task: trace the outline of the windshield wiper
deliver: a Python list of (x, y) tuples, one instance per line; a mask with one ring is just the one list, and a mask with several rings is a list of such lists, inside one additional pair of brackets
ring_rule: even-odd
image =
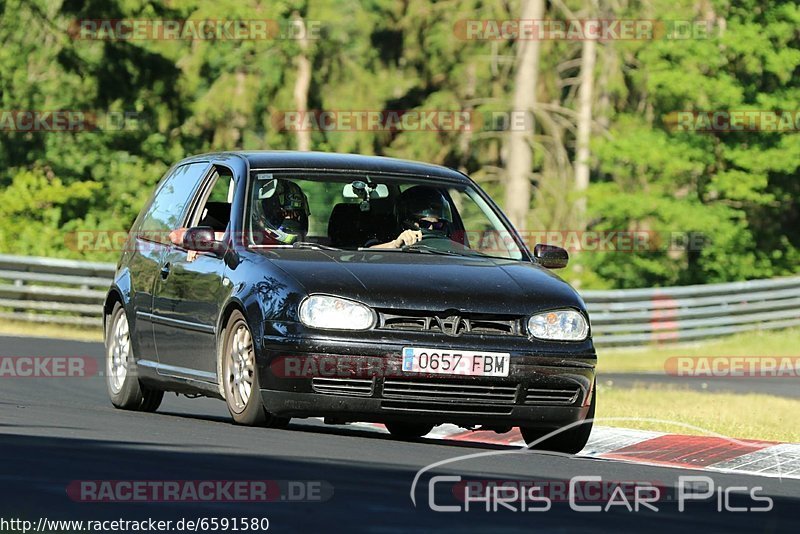
[(317, 243), (304, 241), (299, 241), (292, 244), (292, 248), (314, 249), (334, 251), (338, 251), (342, 249)]
[(447, 251), (432, 247), (428, 245), (418, 243), (412, 246), (405, 246), (398, 249), (404, 252), (428, 253), (451, 256), (470, 257), (480, 256), (480, 254), (461, 253), (453, 251)]

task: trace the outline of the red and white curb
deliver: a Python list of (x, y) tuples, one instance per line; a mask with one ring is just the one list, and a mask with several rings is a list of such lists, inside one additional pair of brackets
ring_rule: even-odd
[[(595, 426), (588, 443), (579, 456), (651, 465), (747, 474), (781, 478), (800, 479), (800, 444), (755, 440), (742, 440), (723, 437), (682, 435), (611, 427)], [(501, 435), (490, 431), (468, 431), (454, 425), (446, 424), (435, 427), (424, 439), (470, 442), (524, 448), (525, 444), (517, 428)], [(371, 423), (353, 423), (347, 426), (383, 433), (387, 432), (383, 425)]]
[(681, 435), (605, 427), (598, 427), (593, 431), (589, 442), (580, 455), (585, 456), (659, 466), (666, 466), (722, 472), (731, 472), (782, 478), (800, 479), (800, 444), (781, 443), (772, 441), (735, 439), (725, 437)]

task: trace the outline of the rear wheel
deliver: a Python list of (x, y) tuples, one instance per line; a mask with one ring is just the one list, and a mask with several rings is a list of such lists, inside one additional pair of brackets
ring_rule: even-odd
[(525, 442), (534, 449), (565, 453), (568, 454), (576, 454), (584, 448), (589, 439), (591, 432), (595, 415), (596, 399), (596, 388), (593, 384), (592, 391), (592, 397), (590, 407), (586, 417), (588, 421), (572, 427), (567, 430), (545, 440), (531, 445), (539, 439), (553, 431), (555, 429), (543, 429), (535, 427), (520, 427), (521, 434)]
[(395, 437), (402, 439), (413, 439), (422, 437), (428, 434), (432, 430), (435, 425), (431, 424), (421, 423), (393, 422), (389, 422), (385, 424), (388, 431)]
[(236, 423), (250, 426), (263, 425), (271, 427), (285, 427), (289, 422), (289, 418), (276, 416), (268, 412), (262, 401), (256, 365), (252, 334), (243, 315), (237, 310), (232, 313), (225, 330), (225, 339), (222, 352), (223, 362), (223, 376), (224, 396), (230, 413)]
[(137, 377), (137, 367), (132, 349), (129, 325), (125, 311), (121, 304), (117, 303), (108, 319), (106, 335), (106, 367), (105, 371), (108, 394), (113, 405), (121, 409), (155, 412), (162, 402), (164, 392), (141, 384)]

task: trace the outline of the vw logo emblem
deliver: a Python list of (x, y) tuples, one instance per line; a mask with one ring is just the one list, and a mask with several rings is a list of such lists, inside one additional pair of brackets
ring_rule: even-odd
[(451, 315), (444, 318), (436, 316), (436, 320), (441, 331), (446, 334), (452, 337), (458, 337), (464, 332), (469, 330), (470, 326), (468, 320), (458, 315)]

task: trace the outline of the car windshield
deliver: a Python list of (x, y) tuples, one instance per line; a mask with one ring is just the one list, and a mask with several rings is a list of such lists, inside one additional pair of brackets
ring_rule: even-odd
[[(250, 245), (254, 247), (280, 247), (329, 248), (352, 250), (383, 250), (468, 256), (485, 256), (519, 260), (525, 256), (512, 233), (474, 187), (466, 184), (436, 183), (424, 178), (394, 177), (366, 175), (311, 174), (298, 172), (257, 171), (252, 171), (248, 210), (248, 230)], [(404, 231), (415, 232), (418, 240), (410, 244), (399, 238)]]

